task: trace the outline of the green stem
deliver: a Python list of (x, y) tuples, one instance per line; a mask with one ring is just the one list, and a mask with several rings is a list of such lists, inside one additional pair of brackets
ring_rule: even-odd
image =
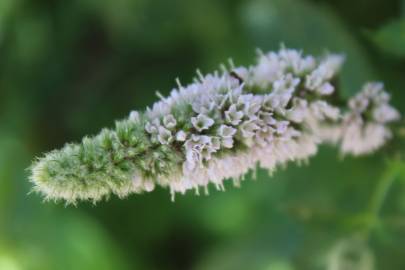
[(400, 167), (398, 162), (393, 161), (388, 164), (386, 169), (379, 181), (376, 188), (374, 193), (371, 198), (369, 206), (367, 223), (364, 231), (365, 239), (369, 238), (372, 231), (375, 227), (380, 221), (380, 216), (381, 210), (389, 192), (398, 175), (400, 172)]

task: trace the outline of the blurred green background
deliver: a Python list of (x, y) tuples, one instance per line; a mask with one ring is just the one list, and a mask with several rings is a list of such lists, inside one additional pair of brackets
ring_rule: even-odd
[[(212, 187), (210, 196), (196, 196), (190, 193), (171, 202), (168, 190), (158, 189), (152, 193), (120, 200), (115, 197), (94, 206), (89, 203), (66, 207), (62, 204), (44, 203), (38, 195), (29, 193), (31, 186), (27, 179), (29, 166), (34, 157), (72, 141), (79, 141), (84, 135), (95, 134), (103, 127), (112, 126), (114, 121), (124, 117), (133, 109), (141, 110), (156, 101), (155, 89), (166, 95), (175, 86), (174, 79), (179, 76), (184, 83), (190, 82), (196, 68), (208, 73), (231, 56), (236, 64), (251, 64), (257, 47), (263, 50), (277, 49), (282, 42), (287, 46), (318, 54), (327, 50), (346, 53), (347, 59), (341, 79), (341, 91), (347, 96), (354, 94), (365, 80), (383, 80), (393, 97), (393, 103), (404, 113), (405, 102), (405, 1), (395, 0), (228, 0), (224, 1), (206, 0), (73, 0), (67, 1), (45, 0), (0, 0), (0, 270), (107, 270), (136, 269), (293, 270), (342, 269), (370, 270), (373, 263), (376, 269), (405, 270), (405, 181), (396, 181), (381, 209), (381, 219), (365, 245), (359, 244), (354, 235), (365, 228), (364, 221), (370, 201), (387, 166), (386, 157), (381, 154), (355, 159), (349, 158), (341, 159), (335, 149), (323, 147), (318, 156), (307, 165), (280, 169), (272, 178), (260, 170), (257, 181), (245, 181), (240, 190), (227, 185), (227, 192), (216, 192)], [(356, 265), (351, 268), (340, 267), (342, 261)]]

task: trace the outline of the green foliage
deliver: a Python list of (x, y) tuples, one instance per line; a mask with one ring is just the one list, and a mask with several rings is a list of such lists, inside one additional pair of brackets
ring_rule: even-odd
[(402, 18), (397, 20), (392, 21), (384, 25), (374, 33), (372, 35), (372, 39), (377, 46), (383, 51), (389, 55), (393, 57), (405, 58), (405, 19)]

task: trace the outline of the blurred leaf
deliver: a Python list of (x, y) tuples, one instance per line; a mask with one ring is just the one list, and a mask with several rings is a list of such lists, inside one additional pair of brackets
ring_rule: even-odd
[(143, 0), (127, 0), (107, 1), (86, 0), (78, 2), (79, 7), (84, 7), (91, 14), (95, 12), (114, 39), (118, 38), (123, 35), (129, 35), (133, 31), (138, 30), (142, 27), (141, 23), (145, 16), (145, 5), (147, 1)]
[[(50, 212), (44, 215), (37, 212), (37, 221), (24, 220), (32, 225), (24, 231), (19, 231), (19, 234), (13, 237), (14, 241), (11, 245), (6, 242), (0, 243), (0, 252), (2, 244), (6, 249), (15, 251), (11, 254), (17, 258), (15, 260), (22, 269), (39, 270), (51, 270), (55, 269), (66, 270), (74, 269), (105, 270), (123, 270), (130, 269), (123, 253), (113, 242), (100, 227), (98, 224), (87, 217), (78, 213), (72, 213), (68, 210), (62, 215)], [(133, 260), (133, 267), (141, 267), (135, 264), (136, 260)], [(14, 257), (8, 257), (10, 261)]]
[[(0, 230), (2, 226), (6, 226), (12, 214), (13, 209), (16, 205), (19, 199), (25, 197), (28, 191), (27, 186), (29, 185), (25, 179), (26, 175), (25, 170), (29, 160), (28, 155), (29, 155), (21, 140), (11, 133), (10, 134), (3, 132), (0, 136), (0, 214)], [(0, 234), (0, 240), (4, 235)], [(22, 178), (24, 182), (20, 183)]]
[[(233, 235), (238, 233), (242, 231), (242, 229), (249, 225), (250, 218), (251, 216), (252, 206), (247, 199), (244, 199), (234, 193), (235, 196), (224, 194), (218, 194), (214, 197), (207, 201), (203, 208), (199, 218), (203, 220), (201, 221), (208, 226), (211, 230), (224, 235)], [(223, 218), (223, 213), (227, 213), (227, 218)], [(213, 208), (215, 209), (213, 212)]]
[(405, 0), (402, 0), (401, 3), (401, 16), (404, 17), (405, 17)]
[(1, 1), (0, 2), (0, 45), (3, 38), (3, 31), (7, 30), (5, 28), (12, 14), (12, 12), (16, 7), (19, 2), (18, 0), (3, 0)]
[(371, 38), (376, 45), (384, 52), (392, 56), (403, 58), (405, 57), (405, 19), (399, 19), (390, 22), (381, 27), (381, 28), (372, 34)]
[(24, 270), (21, 263), (14, 253), (12, 253), (10, 249), (1, 249), (1, 245), (0, 247), (0, 269), (5, 270)]
[(283, 260), (279, 259), (280, 260), (275, 260), (270, 262), (268, 265), (263, 268), (263, 270), (291, 270), (296, 269), (292, 267), (292, 266), (287, 260)]

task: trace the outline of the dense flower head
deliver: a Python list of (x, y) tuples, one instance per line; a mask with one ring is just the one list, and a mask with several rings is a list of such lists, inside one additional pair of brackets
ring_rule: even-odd
[(342, 55), (328, 54), (323, 57), (304, 56), (300, 51), (282, 48), (277, 52), (259, 53), (257, 64), (249, 67), (236, 67), (232, 65), (221, 72), (203, 75), (199, 71), (193, 83), (183, 86), (178, 80), (178, 87), (167, 97), (163, 97), (144, 113), (132, 111), (127, 119), (117, 122), (115, 129), (105, 129), (97, 136), (85, 139), (79, 144), (68, 144), (63, 149), (54, 151), (37, 160), (33, 166), (31, 179), (36, 189), (50, 199), (63, 199), (71, 203), (87, 199), (96, 201), (112, 193), (122, 197), (131, 193), (150, 192), (158, 185), (169, 188), (173, 197), (178, 192), (183, 193), (193, 188), (197, 194), (202, 187), (206, 192), (210, 183), (223, 190), (223, 181), (230, 178), (237, 186), (248, 171), (260, 167), (272, 171), (278, 166), (291, 161), (301, 162), (316, 154), (319, 144), (326, 142), (339, 145), (343, 153), (357, 155), (371, 152), (381, 147), (391, 136), (388, 124), (399, 119), (399, 113), (389, 105), (389, 97), (380, 83), (367, 83), (361, 92), (350, 100), (347, 108), (339, 107), (335, 101), (337, 95), (334, 82), (344, 60)]
[(400, 116), (399, 112), (389, 104), (390, 97), (388, 93), (384, 91), (383, 83), (375, 82), (365, 84), (362, 90), (355, 96), (349, 100), (348, 105), (350, 110), (344, 117), (342, 128), (345, 132), (342, 136), (342, 144), (341, 148), (343, 153), (360, 154), (365, 154), (373, 151), (384, 145), (386, 141), (392, 137), (392, 133), (387, 124), (399, 120)]

